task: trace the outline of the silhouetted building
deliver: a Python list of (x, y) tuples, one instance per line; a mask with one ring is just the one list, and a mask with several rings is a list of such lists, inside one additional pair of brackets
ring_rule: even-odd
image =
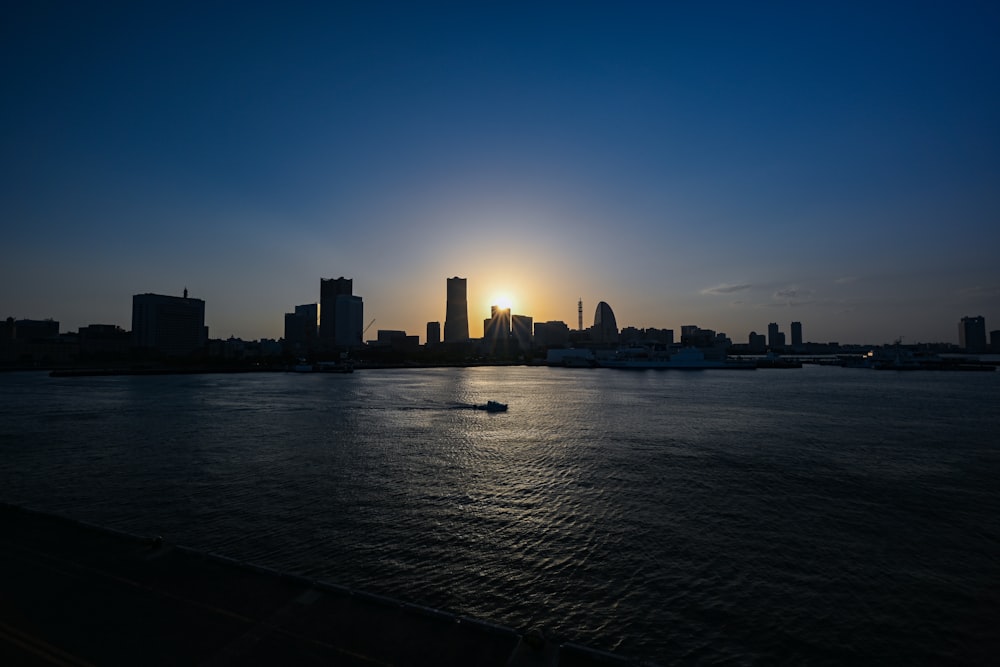
[(779, 327), (777, 323), (770, 323), (768, 326), (768, 346), (773, 350), (783, 349), (785, 346), (785, 334), (779, 331)]
[(990, 348), (993, 353), (1000, 353), (1000, 330), (994, 330), (990, 332)]
[(284, 317), (284, 338), (285, 352), (289, 354), (304, 355), (317, 349), (319, 337), (319, 327), (320, 305), (315, 303), (296, 306), (293, 313), (286, 313)]
[(623, 344), (636, 345), (636, 346), (671, 345), (674, 343), (674, 331), (671, 329), (660, 329), (652, 327), (643, 329), (630, 326), (624, 327), (620, 330), (619, 339)]
[(981, 316), (967, 316), (962, 318), (959, 324), (959, 344), (967, 353), (982, 353), (986, 352), (987, 345), (985, 319)]
[(763, 353), (766, 351), (767, 343), (767, 339), (765, 335), (757, 333), (753, 331), (749, 335), (748, 346), (750, 353)]
[(363, 315), (363, 301), (361, 297), (356, 295), (338, 295), (334, 303), (335, 313), (335, 325), (333, 343), (340, 348), (355, 348), (363, 346), (362, 337), (364, 329)]
[(617, 343), (619, 338), (619, 334), (615, 317), (611, 308), (606, 302), (602, 301), (598, 304), (595, 314), (592, 336), (593, 342), (605, 344)]
[(467, 293), (467, 282), (465, 278), (454, 277), (447, 279), (447, 292), (446, 315), (444, 330), (444, 343), (461, 343), (469, 340)]
[(419, 347), (419, 336), (408, 336), (405, 331), (399, 330), (378, 330), (376, 340), (369, 347), (384, 348), (389, 348), (395, 351), (406, 352), (415, 352)]
[(717, 337), (716, 332), (710, 329), (703, 329), (695, 325), (683, 325), (681, 328), (681, 345), (686, 347), (707, 348), (711, 348), (715, 346)]
[(53, 340), (59, 338), (59, 322), (51, 319), (40, 320), (22, 319), (14, 321), (14, 339), (22, 341), (34, 341)]
[(441, 341), (441, 329), (440, 322), (428, 322), (426, 328), (426, 345), (431, 346), (438, 345)]
[(133, 295), (132, 318), (132, 338), (134, 347), (155, 352), (167, 356), (186, 356), (204, 351), (207, 340), (207, 330), (205, 326), (205, 303), (202, 299), (188, 298), (186, 288), (183, 297), (179, 297), (149, 293)]
[(532, 346), (532, 338), (533, 318), (529, 316), (515, 314), (511, 316), (511, 327), (513, 337), (522, 351), (530, 350)]
[(796, 321), (791, 323), (790, 327), (791, 333), (791, 345), (794, 347), (800, 347), (803, 345), (802, 328), (802, 323)]
[[(331, 348), (344, 344), (338, 342), (338, 338), (344, 339), (343, 330), (344, 325), (338, 326), (338, 315), (347, 310), (343, 304), (338, 308), (338, 301), (343, 302), (353, 297), (353, 280), (342, 277), (334, 279), (327, 279), (321, 278), (320, 301), (320, 321), (319, 336), (325, 348)], [(360, 344), (360, 328), (358, 334), (358, 344)]]
[(569, 329), (568, 325), (561, 321), (549, 321), (549, 322), (534, 323), (534, 341), (536, 346), (544, 348), (547, 347), (564, 346), (568, 344), (569, 340)]
[(491, 308), (491, 318), (484, 320), (484, 341), (487, 350), (490, 354), (505, 355), (509, 350), (509, 342), (511, 330), (511, 313), (509, 308), (503, 309), (493, 304)]
[(98, 358), (114, 358), (126, 356), (132, 344), (132, 334), (116, 325), (94, 324), (83, 327), (78, 329), (78, 340), (80, 355)]

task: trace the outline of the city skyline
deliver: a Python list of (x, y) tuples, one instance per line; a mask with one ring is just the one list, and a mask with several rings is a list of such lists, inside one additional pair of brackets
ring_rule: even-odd
[(895, 340), (956, 343), (962, 316), (1000, 322), (1000, 195), (995, 186), (1000, 163), (999, 9), (987, 4), (885, 8), (722, 5), (717, 7), (496, 6), (322, 5), (297, 8), (109, 5), (96, 9), (68, 4), (19, 6), (7, 13), (0, 49), (4, 55), (0, 211), (6, 227), (0, 302), (3, 317), (59, 320), (64, 331), (98, 323), (128, 325), (134, 293), (179, 294), (184, 287), (207, 304), (205, 318), (213, 337), (280, 338), (286, 311), (318, 300), (317, 276), (348, 275), (376, 327), (424, 335), (427, 321), (445, 322), (445, 276), (465, 277), (471, 337), (502, 296), (514, 313), (575, 326), (577, 299), (583, 298), (587, 326), (599, 301), (610, 303), (621, 326), (670, 328), (696, 323), (740, 340), (772, 323), (803, 322), (805, 340), (880, 344)]

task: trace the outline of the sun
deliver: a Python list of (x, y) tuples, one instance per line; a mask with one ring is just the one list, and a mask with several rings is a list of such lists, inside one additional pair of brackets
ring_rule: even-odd
[(509, 295), (505, 293), (495, 293), (490, 301), (490, 306), (497, 306), (500, 310), (511, 309), (513, 305), (513, 301)]

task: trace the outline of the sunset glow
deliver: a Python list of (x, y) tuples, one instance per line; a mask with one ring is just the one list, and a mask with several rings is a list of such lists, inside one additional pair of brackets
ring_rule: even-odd
[(505, 293), (496, 293), (490, 300), (489, 307), (496, 306), (501, 309), (513, 309), (513, 300)]

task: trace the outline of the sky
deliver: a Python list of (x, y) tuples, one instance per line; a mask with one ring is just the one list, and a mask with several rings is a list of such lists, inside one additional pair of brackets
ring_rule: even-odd
[(130, 328), (132, 294), (150, 292), (203, 298), (211, 337), (281, 338), (284, 312), (319, 299), (319, 278), (350, 277), (375, 329), (402, 329), (423, 339), (427, 321), (444, 321), (447, 277), (467, 277), (471, 335), (480, 335), (491, 304), (508, 298), (514, 313), (576, 325), (579, 298), (589, 327), (599, 301), (610, 303), (620, 326), (674, 328), (692, 324), (728, 333), (737, 343), (775, 323), (801, 321), (807, 342), (957, 342), (960, 317), (982, 314), (989, 330), (1000, 329), (1000, 9), (998, 3), (625, 2), (348, 2), (324, 3), (47, 2), (7, 3), (0, 21), (0, 251), (0, 317), (59, 319), (62, 332), (97, 322)]

